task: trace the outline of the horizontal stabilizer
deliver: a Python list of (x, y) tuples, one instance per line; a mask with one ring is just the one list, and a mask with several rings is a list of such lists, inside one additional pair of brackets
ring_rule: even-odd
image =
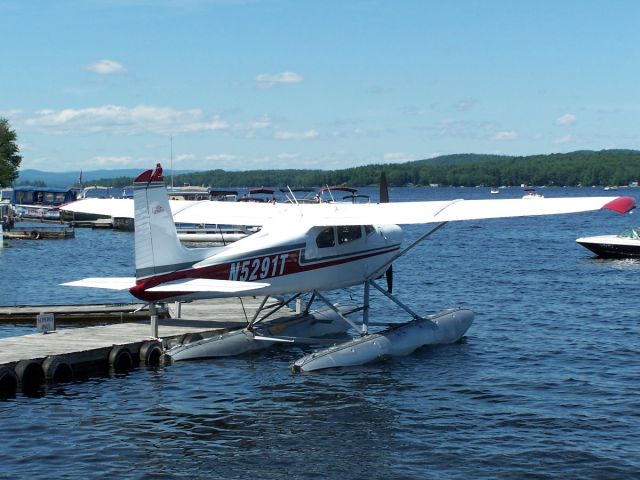
[(60, 284), (66, 286), (86, 287), (119, 290), (128, 290), (137, 284), (135, 277), (94, 277)]
[(237, 293), (252, 290), (258, 290), (269, 286), (269, 283), (249, 282), (238, 281), (195, 278), (196, 279), (184, 279), (178, 280), (147, 289), (146, 291), (153, 292), (207, 292), (230, 293)]

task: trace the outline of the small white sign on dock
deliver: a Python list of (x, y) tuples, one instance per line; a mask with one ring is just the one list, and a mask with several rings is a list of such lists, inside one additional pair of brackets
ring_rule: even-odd
[(37, 320), (36, 324), (37, 328), (37, 332), (42, 333), (46, 333), (51, 331), (55, 331), (55, 319), (53, 313), (41, 313), (37, 316)]

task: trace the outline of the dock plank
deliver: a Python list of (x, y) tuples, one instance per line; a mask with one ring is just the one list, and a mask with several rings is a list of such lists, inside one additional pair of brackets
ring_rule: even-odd
[[(108, 348), (118, 345), (136, 345), (138, 349), (141, 343), (150, 339), (150, 326), (148, 320), (77, 328), (61, 328), (46, 334), (38, 333), (0, 339), (0, 365), (13, 364), (21, 360), (41, 360), (48, 356), (57, 355), (68, 355)], [(181, 305), (181, 318), (167, 318), (159, 320), (159, 338), (175, 338), (188, 333), (199, 333), (207, 336), (226, 328), (246, 326), (245, 313), (250, 319), (259, 305), (259, 299), (243, 299), (244, 306), (236, 299), (220, 299), (194, 302)], [(284, 307), (278, 312), (277, 317), (294, 315), (293, 311)], [(52, 311), (46, 308), (41, 311)]]

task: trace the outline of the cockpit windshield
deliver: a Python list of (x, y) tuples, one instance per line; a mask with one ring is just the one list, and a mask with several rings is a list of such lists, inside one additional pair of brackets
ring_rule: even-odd
[(640, 227), (633, 227), (626, 230), (619, 234), (618, 233), (618, 237), (621, 237), (635, 239), (640, 239)]

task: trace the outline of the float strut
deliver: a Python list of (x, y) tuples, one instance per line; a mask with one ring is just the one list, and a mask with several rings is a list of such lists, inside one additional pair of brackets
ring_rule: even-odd
[(361, 331), (361, 335), (364, 336), (368, 334), (369, 311), (369, 307), (370, 289), (369, 281), (364, 282), (364, 296), (363, 313), (363, 317), (362, 315), (363, 321)]
[(420, 316), (399, 300), (392, 295), (387, 292), (384, 288), (380, 287), (377, 283), (372, 280), (369, 280), (369, 283), (375, 287), (379, 291), (405, 311), (415, 319), (425, 319)]
[(317, 291), (314, 291), (315, 295), (322, 301), (331, 309), (342, 319), (350, 325), (355, 331), (359, 331), (359, 326), (355, 323), (344, 316), (329, 300)]

